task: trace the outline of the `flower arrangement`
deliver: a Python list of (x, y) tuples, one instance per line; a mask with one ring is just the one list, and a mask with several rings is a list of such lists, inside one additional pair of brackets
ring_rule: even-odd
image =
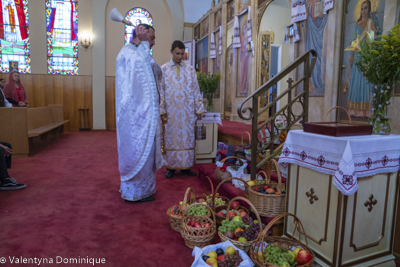
[(372, 86), (372, 107), (373, 115), (369, 117), (369, 122), (373, 127), (374, 133), (381, 134), (390, 134), (391, 128), (390, 129), (391, 120), (388, 116), (388, 107), (390, 104), (390, 100), (393, 94), (393, 85), (400, 80), (400, 26), (396, 24), (387, 35), (380, 35), (375, 41), (375, 33), (372, 31), (366, 33), (366, 40), (360, 42), (356, 35), (356, 40), (352, 42), (350, 47), (344, 50), (356, 52), (355, 60), (355, 64), (359, 70), (363, 73), (363, 75)]
[(218, 88), (220, 82), (221, 76), (219, 72), (218, 71), (215, 75), (213, 74), (205, 74), (201, 72), (197, 72), (197, 77), (200, 90), (207, 98), (207, 111), (212, 111), (213, 109), (213, 96), (216, 92)]

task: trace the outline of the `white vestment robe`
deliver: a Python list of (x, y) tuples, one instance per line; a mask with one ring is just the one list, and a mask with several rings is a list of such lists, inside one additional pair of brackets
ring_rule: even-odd
[(116, 85), (115, 89), (116, 109), (116, 117), (119, 169), (121, 177), (121, 197), (126, 200), (135, 201), (151, 196), (155, 193), (156, 171), (163, 166), (163, 160), (161, 152), (161, 141), (160, 137), (161, 125), (159, 107), (159, 94), (156, 83), (157, 78), (161, 82), (160, 69), (156, 80), (153, 71), (160, 68), (150, 55), (149, 42), (143, 42), (138, 46), (131, 43), (124, 46), (118, 55), (116, 63)]
[(167, 115), (168, 121), (165, 127), (165, 132), (164, 141), (166, 154), (164, 155), (165, 165), (167, 169), (189, 169), (194, 165), (195, 159), (195, 148), (196, 144), (195, 139), (194, 129), (197, 118), (196, 114), (200, 114), (204, 113), (204, 108), (195, 70), (192, 65), (182, 62), (179, 66), (179, 70), (172, 60), (162, 66), (163, 75), (161, 89), (160, 113)]

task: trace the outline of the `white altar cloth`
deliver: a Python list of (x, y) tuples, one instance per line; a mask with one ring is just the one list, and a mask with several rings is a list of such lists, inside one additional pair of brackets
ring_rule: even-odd
[(197, 122), (200, 123), (217, 123), (221, 125), (222, 127), (222, 122), (221, 118), (220, 113), (208, 112), (202, 114), (202, 120)]
[(288, 163), (294, 164), (314, 170), (323, 173), (334, 176), (333, 182), (338, 189), (345, 195), (350, 195), (356, 192), (358, 187), (357, 178), (366, 177), (382, 173), (390, 173), (399, 171), (400, 167), (400, 135), (370, 135), (346, 137), (334, 137), (323, 135), (306, 133), (302, 130), (291, 130), (288, 135), (279, 160), (279, 164), (283, 176), (287, 178), (288, 167)]

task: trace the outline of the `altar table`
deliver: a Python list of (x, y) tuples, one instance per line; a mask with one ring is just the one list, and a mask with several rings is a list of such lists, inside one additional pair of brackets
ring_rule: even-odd
[[(301, 220), (306, 232), (308, 244), (314, 251), (316, 255), (316, 263), (322, 266), (394, 266), (393, 245), (396, 207), (399, 189), (400, 143), (400, 136), (395, 135), (383, 136), (376, 135), (352, 137), (333, 137), (297, 131), (290, 131), (286, 140), (279, 162), (282, 171), (287, 178), (287, 212), (295, 214)], [(293, 233), (294, 227), (293, 219), (286, 219), (284, 233), (288, 237)]]
[(222, 124), (221, 118), (219, 113), (205, 112), (207, 113), (202, 114), (202, 120), (196, 122), (201, 125), (203, 123), (206, 127), (206, 140), (196, 140), (196, 164), (208, 163), (212, 163), (215, 158), (217, 153), (218, 137), (218, 124)]

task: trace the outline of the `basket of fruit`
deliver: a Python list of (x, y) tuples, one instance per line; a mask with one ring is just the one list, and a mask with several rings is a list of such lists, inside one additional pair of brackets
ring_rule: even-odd
[[(298, 217), (290, 213), (284, 213), (274, 218), (259, 235), (255, 244), (250, 249), (250, 256), (255, 264), (259, 267), (264, 267), (266, 266), (271, 267), (284, 266), (309, 267), (313, 265), (315, 256), (313, 250), (308, 246), (307, 237), (302, 224)], [(287, 216), (292, 216), (294, 219), (295, 228), (291, 238), (276, 236), (267, 236), (268, 231), (274, 224), (275, 222)], [(299, 234), (298, 240), (294, 239), (297, 230)], [(300, 241), (301, 237), (305, 237), (305, 244)]]
[[(243, 215), (249, 214), (249, 210), (245, 207), (241, 206), (239, 202), (235, 201), (231, 205), (230, 209), (232, 209), (231, 214), (227, 214), (232, 218), (238, 215)], [(216, 214), (217, 226), (221, 225), (221, 222), (226, 218), (227, 210), (228, 205), (221, 205), (217, 206), (213, 209)], [(243, 179), (232, 177), (230, 178), (222, 181), (218, 184), (216, 189), (215, 192), (215, 196), (216, 196), (219, 189), (225, 182), (230, 182), (233, 180), (237, 180), (242, 182), (247, 188), (247, 183)], [(211, 205), (215, 206), (214, 205), (215, 200), (213, 199), (211, 203), (214, 203)]]
[(260, 215), (266, 217), (275, 217), (285, 212), (286, 206), (286, 192), (282, 184), (282, 179), (280, 170), (278, 164), (273, 158), (271, 161), (275, 166), (277, 171), (278, 179), (278, 184), (271, 183), (270, 179), (265, 172), (261, 172), (266, 176), (267, 181), (265, 185), (252, 185), (248, 187), (248, 198), (255, 207)]
[(229, 207), (233, 201), (238, 200), (242, 200), (246, 202), (250, 205), (252, 211), (255, 213), (257, 220), (255, 221), (248, 215), (242, 216), (244, 217), (236, 216), (231, 220), (227, 214), (225, 221), (224, 219), (221, 225), (218, 229), (218, 234), (222, 242), (228, 240), (234, 244), (237, 247), (243, 250), (248, 253), (251, 246), (255, 243), (257, 238), (262, 231), (265, 226), (261, 222), (260, 216), (254, 206), (246, 199), (242, 197), (234, 197), (228, 205)]
[(195, 248), (192, 253), (195, 258), (192, 267), (204, 267), (208, 266), (229, 267), (253, 267), (254, 265), (250, 257), (242, 250), (236, 247), (229, 241), (225, 241), (220, 243), (207, 246), (203, 248)]
[(215, 235), (216, 229), (216, 222), (214, 213), (211, 212), (213, 216), (212, 220), (209, 216), (202, 215), (202, 210), (204, 207), (210, 211), (212, 210), (209, 206), (197, 203), (190, 205), (187, 210), (184, 211), (182, 215), (181, 226), (181, 234), (184, 240), (187, 247), (191, 248), (198, 247), (202, 248), (210, 244)]
[[(215, 194), (214, 191), (214, 187), (210, 177), (208, 176), (205, 177), (209, 180), (211, 189), (211, 194), (209, 195), (207, 194), (205, 186), (205, 184), (203, 181), (203, 192), (204, 196), (202, 197), (196, 197), (198, 203), (207, 202), (207, 204), (213, 208), (215, 204), (215, 208), (216, 207), (223, 205), (224, 205), (230, 201), (229, 198), (222, 196), (221, 196), (217, 193)], [(214, 203), (213, 204), (213, 199), (214, 193), (215, 195)]]
[[(229, 156), (216, 163), (217, 166), (215, 170), (215, 175), (217, 180), (222, 181), (231, 177), (232, 177), (232, 173), (227, 169), (229, 168), (235, 168), (235, 170), (231, 169), (231, 171), (236, 172), (240, 172), (247, 173), (247, 163), (242, 159), (235, 156)], [(225, 165), (225, 161), (229, 159), (236, 159), (240, 162), (239, 163), (240, 166), (227, 166)]]
[[(170, 219), (170, 224), (172, 229), (178, 232), (180, 232), (181, 228), (181, 223), (183, 211), (187, 209), (187, 207), (191, 204), (196, 203), (196, 199), (194, 191), (190, 187), (186, 190), (183, 201), (180, 202), (179, 205), (175, 205), (171, 207), (167, 210), (167, 214)], [(204, 215), (211, 216), (210, 211), (209, 211), (205, 208), (203, 208), (202, 212), (206, 214)], [(190, 199), (188, 199), (188, 198), (190, 192)], [(195, 211), (191, 211), (190, 213), (191, 213)], [(205, 206), (204, 203), (203, 206)]]

